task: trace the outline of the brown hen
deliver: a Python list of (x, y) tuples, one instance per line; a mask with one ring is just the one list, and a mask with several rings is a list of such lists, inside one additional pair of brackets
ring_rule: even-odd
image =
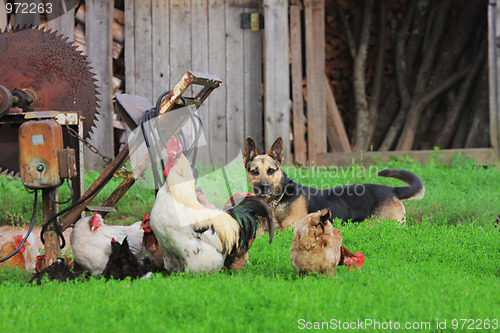
[(293, 268), (301, 274), (316, 272), (328, 275), (334, 275), (337, 267), (341, 259), (342, 235), (339, 229), (333, 227), (329, 220), (332, 214), (328, 208), (309, 214), (295, 224), (293, 243), (290, 252), (290, 258)]
[[(4, 262), (0, 263), (0, 267), (7, 266), (15, 267), (19, 267), (26, 270), (26, 262), (23, 253), (25, 250), (25, 246), (30, 244), (27, 242), (25, 242), (25, 245), (21, 248), (19, 252)], [(0, 258), (4, 258), (16, 250), (20, 245), (23, 239), (22, 235), (13, 236), (14, 240), (13, 241), (9, 241), (3, 244), (0, 250)]]

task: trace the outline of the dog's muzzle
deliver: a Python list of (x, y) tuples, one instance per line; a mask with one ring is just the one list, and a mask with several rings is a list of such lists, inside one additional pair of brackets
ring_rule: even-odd
[(267, 182), (260, 182), (255, 186), (253, 186), (253, 190), (256, 195), (259, 196), (266, 196), (266, 197), (274, 195), (273, 186)]

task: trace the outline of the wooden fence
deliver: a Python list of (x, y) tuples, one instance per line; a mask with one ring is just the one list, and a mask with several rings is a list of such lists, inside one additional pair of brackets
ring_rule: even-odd
[[(345, 165), (362, 155), (350, 153), (351, 148), (330, 86), (325, 79), (325, 28), (325, 0), (125, 0), (124, 5), (124, 21), (125, 85), (126, 93), (145, 96), (152, 104), (163, 91), (170, 88), (189, 70), (217, 75), (224, 83), (212, 94), (199, 111), (204, 124), (204, 130), (214, 161), (225, 162), (234, 158), (243, 145), (244, 139), (249, 136), (255, 139), (260, 152), (269, 147), (279, 135), (284, 138), (288, 163), (331, 165)], [(112, 1), (100, 0), (86, 0), (85, 30), (86, 52), (99, 79), (100, 109), (101, 114), (93, 138), (94, 144), (107, 155), (111, 155), (112, 111), (111, 55), (113, 10)], [(490, 124), (492, 149), (474, 150), (473, 155), (488, 163), (496, 159), (500, 141), (498, 130), (500, 123), (498, 96), (499, 92), (497, 63), (499, 56), (493, 41), (500, 26), (496, 7), (489, 5), (490, 46), (489, 50), (490, 76)], [(71, 37), (75, 23), (74, 12), (69, 12), (56, 20), (51, 20), (47, 25)], [(242, 13), (262, 13), (264, 28), (257, 31), (241, 28)], [(87, 153), (87, 167), (94, 168), (100, 158)], [(0, 25), (5, 26), (5, 13), (0, 12)], [(432, 151), (418, 154), (424, 161)], [(307, 78), (307, 96), (304, 92), (304, 78)], [(458, 151), (444, 152), (450, 158)], [(370, 156), (379, 153), (369, 153), (362, 156)]]
[(174, 85), (187, 70), (214, 74), (223, 80), (223, 84), (211, 95), (199, 112), (204, 124), (204, 132), (210, 147), (213, 161), (224, 162), (233, 158), (241, 147), (246, 136), (252, 136), (258, 143), (259, 147), (263, 147), (262, 80), (262, 40), (261, 31), (253, 31), (240, 28), (240, 14), (253, 9), (235, 6), (243, 1), (207, 0), (133, 0), (125, 2), (125, 66), (126, 92), (143, 96), (153, 102), (161, 93)]

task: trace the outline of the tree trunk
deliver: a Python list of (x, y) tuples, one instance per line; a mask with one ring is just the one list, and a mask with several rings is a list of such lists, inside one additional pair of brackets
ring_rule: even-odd
[[(479, 17), (481, 10), (485, 10), (484, 5), (473, 5), (467, 7), (467, 10), (461, 10), (456, 21), (453, 29), (450, 33), (451, 36), (461, 36), (457, 38), (450, 38), (445, 44), (444, 49), (440, 54), (433, 74), (430, 79), (430, 86), (435, 86), (439, 81), (448, 76), (457, 68), (458, 61), (463, 54), (464, 49), (470, 39), (475, 26)], [(430, 124), (434, 116), (438, 111), (439, 101), (433, 101), (426, 109), (422, 115), (421, 120), (421, 124)], [(428, 137), (431, 131), (428, 126), (422, 126), (417, 133), (418, 141), (416, 142), (419, 148), (423, 148), (423, 140)]]
[(380, 146), (388, 131), (391, 126), (393, 120), (397, 115), (400, 101), (397, 89), (397, 85), (395, 81), (392, 81), (392, 86), (388, 95), (385, 99), (385, 102), (379, 111), (379, 114), (384, 116), (378, 117), (377, 123), (372, 141), (372, 145), (374, 146), (376, 150), (380, 150)]
[(437, 4), (437, 12), (433, 24), (432, 35), (430, 38), (429, 45), (424, 55), (417, 79), (415, 90), (412, 101), (413, 107), (410, 107), (408, 114), (397, 148), (399, 150), (410, 150), (412, 149), (415, 136), (419, 123), (420, 117), (422, 110), (423, 101), (419, 100), (427, 87), (428, 81), (438, 49), (447, 15), (451, 4), (451, 0), (446, 0)]
[(406, 48), (405, 47), (408, 37), (411, 24), (413, 20), (417, 2), (417, 0), (413, 0), (410, 4), (409, 8), (400, 31), (398, 34), (396, 44), (396, 62), (395, 66), (396, 70), (396, 78), (398, 90), (401, 102), (400, 105), (400, 109), (396, 117), (380, 147), (380, 151), (386, 151), (391, 149), (404, 123), (408, 106), (409, 107), (411, 98), (407, 82), (407, 72), (405, 52)]
[[(369, 126), (367, 136), (367, 146), (373, 141), (373, 137), (377, 121), (380, 98), (384, 65), (385, 44), (386, 34), (386, 0), (381, 0), (379, 10), (379, 31), (375, 64), (375, 70), (372, 91), (372, 98), (369, 105)], [(373, 146), (372, 144), (371, 150), (373, 150)]]
[(436, 146), (443, 148), (447, 148), (450, 143), (462, 110), (465, 104), (473, 83), (480, 69), (486, 54), (486, 38), (483, 39), (481, 46), (475, 56), (472, 60), (471, 65), (472, 67), (466, 79), (462, 84), (458, 93), (458, 97), (451, 109), (448, 115), (442, 131), (436, 142)]
[(477, 148), (490, 146), (489, 125), (489, 108), (488, 97), (489, 93), (488, 86), (488, 75), (487, 66), (485, 65), (481, 68), (481, 73), (477, 81), (475, 89), (474, 96), (471, 107), (472, 113), (472, 120), (469, 133), (465, 144), (465, 148)]
[(373, 7), (374, 0), (369, 0), (365, 3), (363, 15), (363, 22), (358, 50), (354, 59), (353, 84), (355, 100), (355, 106), (357, 119), (356, 124), (356, 150), (367, 150), (369, 140), (367, 136), (368, 132), (370, 118), (369, 117), (368, 104), (366, 96), (365, 75), (365, 66), (369, 41)]

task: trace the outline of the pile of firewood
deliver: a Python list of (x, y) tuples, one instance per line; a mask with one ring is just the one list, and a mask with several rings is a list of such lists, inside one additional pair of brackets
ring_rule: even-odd
[[(116, 8), (120, 6), (119, 1), (116, 1), (113, 16), (113, 30), (112, 34), (113, 36), (112, 46), (113, 68), (113, 95), (125, 92), (124, 91), (125, 78), (124, 71), (124, 25), (125, 21), (124, 17), (123, 2), (121, 4), (121, 8)], [(85, 4), (82, 3), (75, 15), (74, 44), (78, 47), (76, 48), (86, 54), (85, 49)]]

